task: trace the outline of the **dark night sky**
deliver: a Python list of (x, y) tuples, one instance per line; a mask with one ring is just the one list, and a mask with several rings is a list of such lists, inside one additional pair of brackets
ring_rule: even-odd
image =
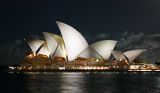
[(43, 31), (52, 32), (60, 35), (57, 25), (55, 23), (56, 20), (64, 22), (74, 27), (84, 35), (88, 41), (90, 40), (94, 41), (104, 39), (115, 39), (119, 41), (117, 49), (130, 50), (128, 49), (144, 48), (149, 49), (147, 58), (158, 60), (157, 59), (160, 55), (160, 42), (159, 44), (160, 36), (160, 0), (5, 0), (0, 2), (0, 11), (1, 9), (0, 18), (0, 43), (1, 41), (0, 48), (0, 64), (16, 64), (21, 62), (23, 58), (22, 54), (26, 53), (26, 49), (27, 45), (24, 46), (24, 41), (22, 39), (37, 35), (42, 35)]
[[(116, 34), (122, 32), (127, 29), (127, 31), (132, 32), (156, 33), (159, 32), (160, 28), (160, 10), (159, 12), (160, 6), (160, 1), (158, 0), (47, 0), (6, 0), (2, 2), (1, 3), (1, 16), (0, 14), (1, 19), (0, 24), (1, 24), (0, 28), (1, 32), (0, 37), (1, 41), (9, 41), (15, 39), (23, 38), (34, 34), (41, 34), (41, 32), (45, 31), (49, 31), (53, 32), (58, 33), (58, 29), (56, 26), (55, 22), (56, 20), (60, 20), (67, 23), (71, 25), (77, 29), (85, 35), (90, 34), (94, 36), (96, 34), (103, 32)], [(8, 38), (5, 37), (10, 37)]]

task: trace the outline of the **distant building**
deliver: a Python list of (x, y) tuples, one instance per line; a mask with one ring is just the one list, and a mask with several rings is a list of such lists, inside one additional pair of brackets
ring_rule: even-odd
[[(115, 44), (116, 46), (117, 41), (113, 40), (104, 40), (96, 42), (90, 45), (88, 43), (84, 37), (77, 30), (70, 26), (64, 23), (58, 21), (56, 22), (62, 35), (62, 37), (53, 33), (45, 32), (43, 32), (44, 40), (37, 39), (31, 40), (28, 41), (28, 44), (32, 51), (32, 52), (28, 53), (24, 59), (24, 60), (20, 66), (20, 69), (27, 69), (31, 70), (35, 69), (35, 70), (39, 69), (43, 70), (44, 69), (109, 69), (120, 70), (137, 69), (149, 67), (154, 66), (150, 65), (147, 65), (143, 62), (137, 62), (139, 63), (134, 62), (140, 55), (146, 51), (146, 49), (138, 49), (127, 51), (123, 53), (119, 51), (114, 50)], [(115, 60), (109, 60), (109, 59), (112, 53), (115, 58)]]
[(39, 39), (31, 41), (28, 41), (28, 43), (34, 54), (35, 55), (42, 54), (47, 56), (52, 59), (54, 59), (54, 57), (62, 57), (66, 59), (68, 61), (74, 61), (76, 58), (81, 57), (88, 58), (92, 58), (108, 60), (111, 54), (111, 52), (114, 48), (117, 42), (118, 41), (110, 40), (105, 40), (99, 41), (90, 45), (89, 46), (87, 42), (85, 39), (77, 30), (70, 26), (64, 23), (60, 22), (56, 21), (58, 22), (56, 22), (59, 28), (62, 35), (62, 37), (58, 35), (51, 33), (47, 32), (43, 32), (44, 38), (46, 40), (39, 40)]

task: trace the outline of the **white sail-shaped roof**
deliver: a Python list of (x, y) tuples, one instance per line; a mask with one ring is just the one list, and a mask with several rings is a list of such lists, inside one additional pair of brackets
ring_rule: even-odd
[(64, 49), (59, 45), (56, 50), (54, 56), (55, 57), (62, 57), (66, 59), (66, 53)]
[(66, 59), (66, 50), (64, 44), (64, 42), (62, 37), (56, 34), (52, 33), (50, 33), (54, 39), (55, 39), (58, 44), (58, 46), (56, 50), (55, 51), (55, 55), (54, 56), (62, 57)]
[(111, 53), (115, 46), (117, 42), (118, 41), (110, 40), (102, 40), (104, 41), (99, 41), (95, 43), (94, 43), (90, 46), (97, 51), (103, 58), (104, 60), (108, 60), (111, 54)]
[(88, 58), (92, 58), (103, 59), (100, 54), (97, 53), (97, 51), (90, 47), (86, 48), (88, 49), (83, 50), (81, 54), (80, 53), (79, 57)]
[(56, 22), (59, 28), (62, 35), (64, 41), (67, 54), (68, 58), (68, 61), (71, 61), (77, 58), (80, 53), (89, 46), (86, 40), (85, 39), (77, 30), (70, 26), (64, 23), (58, 21)]
[(144, 52), (147, 50), (145, 49), (135, 49), (137, 50), (132, 50), (124, 52), (124, 55), (128, 58), (129, 62), (132, 62)]
[(52, 58), (55, 51), (58, 45), (58, 44), (54, 38), (52, 37), (51, 33), (45, 32), (43, 32), (43, 34), (47, 44), (49, 52), (49, 56)]
[(60, 36), (56, 34), (52, 33), (49, 34), (55, 39), (58, 44), (58, 45), (63, 46), (64, 44), (63, 38)]
[(34, 40), (28, 41), (28, 44), (34, 54), (36, 54), (37, 51), (44, 42), (43, 40), (36, 39)]
[(49, 58), (49, 53), (47, 45), (47, 43), (45, 42), (40, 49), (38, 53), (39, 54), (47, 55)]
[(127, 58), (126, 57), (122, 52), (113, 50), (112, 53), (116, 60), (120, 61), (121, 60), (126, 60)]

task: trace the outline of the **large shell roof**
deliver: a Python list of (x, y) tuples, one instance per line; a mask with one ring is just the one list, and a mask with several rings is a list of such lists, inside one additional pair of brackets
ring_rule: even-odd
[(58, 45), (55, 51), (55, 54), (52, 56), (55, 57), (56, 56), (65, 58), (66, 60), (66, 50), (64, 44), (63, 38), (62, 37), (58, 35), (53, 33), (49, 33), (55, 40), (56, 41)]
[(54, 57), (62, 57), (66, 59), (66, 54), (65, 49), (60, 46), (58, 46), (55, 52)]
[(95, 43), (91, 44), (91, 46), (89, 47), (91, 47), (97, 51), (103, 58), (104, 60), (108, 60), (111, 54), (111, 52), (114, 48), (117, 42), (118, 41), (110, 40), (101, 40), (103, 41), (99, 41)]
[(42, 46), (38, 53), (39, 54), (43, 54), (48, 56), (49, 58), (49, 52), (46, 41)]
[(126, 57), (122, 52), (113, 50), (112, 53), (116, 60), (120, 61), (121, 60), (126, 60), (127, 58)]
[(102, 57), (97, 51), (90, 47), (86, 48), (88, 49), (83, 50), (81, 54), (80, 53), (79, 57), (88, 58), (93, 58), (104, 59)]
[(62, 37), (56, 34), (52, 33), (49, 34), (55, 39), (58, 44), (58, 45), (63, 46), (64, 46), (64, 42)]
[(36, 53), (36, 52), (44, 42), (44, 41), (39, 39), (35, 39), (35, 40), (28, 41), (28, 44), (31, 49), (34, 53), (35, 55)]
[(145, 49), (135, 49), (137, 50), (132, 50), (124, 52), (124, 54), (129, 60), (129, 62), (132, 62), (144, 52), (147, 50)]
[(43, 34), (47, 44), (49, 52), (49, 56), (52, 58), (55, 51), (58, 45), (58, 44), (54, 38), (53, 38), (51, 34), (47, 32), (43, 32)]
[(85, 49), (88, 48), (89, 45), (88, 44), (84, 37), (75, 29), (72, 27), (64, 23), (58, 21), (56, 22), (59, 28), (62, 35), (64, 41), (67, 54), (68, 58), (68, 61), (71, 61), (77, 58), (80, 53)]
[(123, 53), (119, 51), (114, 51), (116, 50), (112, 51), (113, 56), (117, 59), (115, 60), (121, 60), (119, 59), (124, 60), (126, 59), (130, 62), (132, 62), (144, 52), (147, 50), (145, 49), (137, 49), (133, 50), (130, 50)]

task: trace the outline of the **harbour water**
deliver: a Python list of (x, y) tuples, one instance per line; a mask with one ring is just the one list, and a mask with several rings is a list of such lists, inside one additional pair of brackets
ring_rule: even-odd
[(0, 93), (160, 93), (160, 73), (156, 72), (105, 72), (56, 72), (52, 72), (46, 73), (48, 72), (38, 73), (29, 72), (27, 73), (1, 73), (0, 78), (0, 85), (1, 91)]

